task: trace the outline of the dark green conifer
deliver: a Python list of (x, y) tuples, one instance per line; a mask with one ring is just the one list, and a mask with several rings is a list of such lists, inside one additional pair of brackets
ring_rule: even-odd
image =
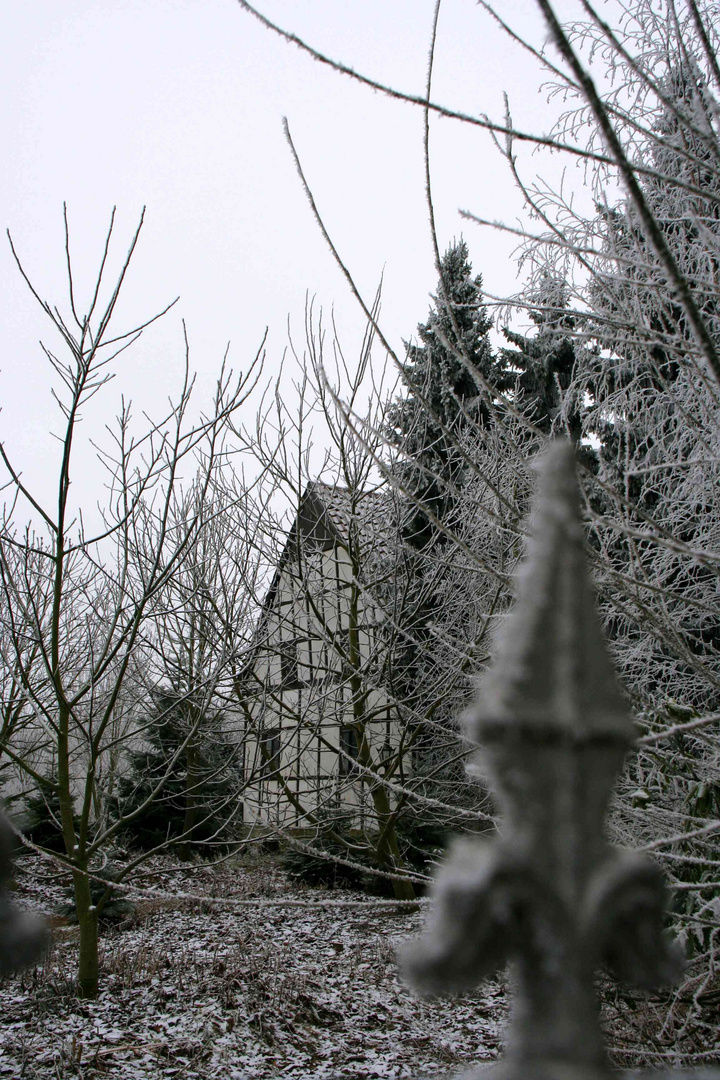
[(403, 532), (411, 546), (421, 549), (443, 537), (430, 518), (414, 500), (421, 502), (440, 522), (447, 519), (463, 481), (464, 458), (457, 444), (468, 424), (485, 425), (491, 416), (485, 386), (503, 389), (508, 383), (488, 341), (491, 324), (483, 299), (481, 275), (473, 276), (466, 243), (462, 240), (450, 246), (441, 261), (439, 287), (426, 323), (418, 325), (419, 344), (408, 345), (404, 374), (406, 393), (389, 407), (386, 419), (390, 442), (400, 450), (394, 470), (403, 490), (410, 496)]
[(237, 791), (237, 750), (222, 732), (222, 718), (195, 704), (191, 697), (158, 688), (153, 694), (153, 713), (145, 731), (146, 747), (130, 753), (130, 770), (119, 782), (118, 806), (123, 815), (131, 814), (144, 804), (162, 781), (161, 791), (128, 823), (127, 833), (140, 848), (149, 849), (168, 841), (177, 843), (181, 857), (187, 857), (191, 849), (198, 850), (211, 841), (216, 844), (228, 838), (224, 835), (226, 823), (236, 817), (233, 792)]
[(38, 781), (34, 789), (23, 798), (25, 810), (22, 816), (22, 831), (34, 844), (51, 851), (65, 853), (62, 831), (57, 779), (51, 776)]
[(522, 335), (504, 327), (502, 331), (505, 338), (515, 349), (501, 349), (502, 363), (516, 375), (514, 388), (517, 404), (528, 416), (535, 426), (545, 434), (564, 434), (578, 447), (582, 434), (581, 404), (575, 397), (568, 402), (567, 395), (574, 379), (577, 347), (575, 340), (576, 320), (569, 310), (567, 286), (561, 281), (547, 274), (539, 287), (534, 292), (530, 301), (535, 305), (528, 313), (537, 330), (530, 335)]

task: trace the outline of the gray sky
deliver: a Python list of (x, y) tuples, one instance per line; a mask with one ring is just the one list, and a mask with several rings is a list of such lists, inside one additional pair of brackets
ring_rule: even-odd
[[(3, 225), (9, 228), (29, 274), (44, 298), (65, 305), (67, 292), (63, 276), (62, 202), (68, 205), (80, 292), (86, 296), (112, 206), (118, 204), (117, 258), (124, 252), (143, 204), (147, 205), (146, 225), (120, 310), (120, 324), (141, 321), (179, 294), (179, 306), (128, 355), (98, 411), (109, 421), (122, 391), (150, 410), (177, 384), (182, 357), (180, 317), (186, 318), (201, 395), (207, 394), (228, 340), (234, 367), (246, 367), (268, 326), (268, 372), (277, 370), (287, 339), (287, 318), (300, 339), (306, 291), (327, 311), (334, 307), (348, 354), (362, 336), (357, 310), (310, 213), (282, 133), (281, 118), (286, 115), (313, 191), (335, 243), (369, 299), (384, 271), (383, 323), (397, 348), (425, 317), (436, 280), (424, 198), (421, 111), (360, 86), (314, 61), (265, 30), (232, 0), (37, 0), (7, 6), (1, 40)], [(257, 0), (262, 12), (354, 68), (413, 93), (423, 93), (434, 0)], [(502, 91), (507, 89), (516, 126), (537, 131), (549, 129), (556, 106), (548, 107), (538, 66), (506, 38), (472, 0), (446, 0), (441, 12), (433, 97), (464, 111), (502, 117)], [(463, 232), (489, 292), (508, 293), (518, 288), (511, 243), (458, 219), (459, 207), (492, 218), (515, 219), (521, 204), (503, 161), (487, 135), (447, 120), (433, 120), (431, 138), (433, 184), (441, 246)], [(2, 243), (0, 250), (2, 337), (0, 391), (2, 439), (28, 478), (46, 485), (53, 445), (47, 429), (57, 428), (47, 365), (37, 345), (43, 322)], [(503, 0), (503, 16), (538, 42), (545, 37), (532, 0)], [(561, 0), (560, 13), (571, 15), (575, 4)], [(539, 164), (524, 153), (529, 173)]]

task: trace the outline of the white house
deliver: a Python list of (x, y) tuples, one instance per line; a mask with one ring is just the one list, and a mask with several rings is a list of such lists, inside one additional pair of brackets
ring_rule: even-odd
[(245, 719), (245, 777), (244, 816), (246, 823), (302, 827), (319, 811), (346, 811), (349, 823), (364, 824), (370, 815), (380, 816), (392, 797), (378, 781), (384, 777), (402, 781), (406, 763), (404, 748), (409, 742), (401, 720), (401, 712), (389, 691), (393, 650), (397, 651), (397, 631), (387, 621), (387, 606), (381, 600), (393, 586), (391, 578), (397, 550), (391, 496), (377, 492), (357, 493), (315, 482), (307, 487), (265, 600), (250, 657), (236, 677), (236, 690)]

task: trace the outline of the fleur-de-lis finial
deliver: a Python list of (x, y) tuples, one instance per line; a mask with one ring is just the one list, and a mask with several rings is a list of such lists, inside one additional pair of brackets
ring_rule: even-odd
[(434, 919), (424, 937), (404, 948), (404, 966), (408, 980), (423, 993), (469, 990), (511, 960), (515, 978), (514, 1011), (501, 1075), (513, 1080), (605, 1077), (608, 1072), (593, 982), (596, 969), (603, 964), (624, 981), (648, 987), (672, 980), (680, 970), (679, 951), (664, 935), (665, 888), (660, 871), (649, 858), (610, 846), (602, 828), (614, 781), (633, 739), (633, 725), (608, 654), (587, 569), (573, 452), (566, 444), (554, 444), (541, 460), (539, 490), (527, 554), (518, 573), (515, 605), (504, 621), (493, 665), (481, 684), (476, 703), (466, 718), (468, 734), (482, 746), (482, 772), (490, 776), (499, 800), (503, 825), (498, 839), (466, 838), (457, 842), (435, 883)]

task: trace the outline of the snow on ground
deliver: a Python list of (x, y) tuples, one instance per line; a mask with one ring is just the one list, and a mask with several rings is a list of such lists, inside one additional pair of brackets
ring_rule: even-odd
[[(140, 902), (136, 919), (103, 935), (101, 949), (102, 992), (96, 1001), (81, 1001), (73, 993), (77, 959), (77, 928), (60, 924), (53, 929), (53, 943), (43, 965), (0, 983), (0, 1076), (32, 1080), (64, 1080), (69, 1077), (138, 1080), (172, 1077), (205, 1080), (263, 1080), (267, 1078), (433, 1078), (497, 1056), (506, 1012), (504, 987), (492, 983), (480, 993), (448, 1001), (421, 1001), (414, 998), (397, 977), (394, 955), (397, 945), (420, 930), (423, 914), (381, 905), (360, 894), (309, 889), (290, 881), (267, 857), (255, 863), (172, 870), (167, 860), (153, 860), (147, 882), (160, 894)], [(27, 856), (18, 861), (16, 902), (51, 914), (65, 901), (64, 881), (36, 857)], [(278, 901), (299, 900), (311, 905), (319, 898), (354, 903), (332, 907), (277, 906)], [(170, 897), (189, 892), (209, 898), (204, 905)], [(264, 904), (236, 906), (260, 898)]]

